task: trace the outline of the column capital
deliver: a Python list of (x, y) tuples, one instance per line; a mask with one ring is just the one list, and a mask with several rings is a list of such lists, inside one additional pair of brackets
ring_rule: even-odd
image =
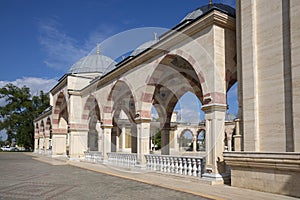
[(214, 103), (212, 104), (203, 105), (202, 107), (202, 109), (206, 114), (206, 112), (221, 111), (226, 111), (227, 109), (227, 104), (223, 104)]
[(144, 123), (149, 123), (153, 120), (150, 118), (136, 118), (135, 121), (137, 124)]
[(109, 124), (103, 124), (102, 123), (101, 128), (106, 129), (114, 128), (113, 127), (113, 125)]

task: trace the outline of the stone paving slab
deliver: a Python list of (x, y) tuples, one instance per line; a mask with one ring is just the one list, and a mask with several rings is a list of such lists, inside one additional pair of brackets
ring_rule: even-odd
[(0, 199), (7, 200), (42, 200), (55, 199), (59, 200), (64, 199), (80, 200), (85, 199), (126, 200), (155, 199), (170, 199), (179, 200), (183, 199), (190, 200), (208, 200), (208, 198), (165, 188), (147, 184), (140, 182), (93, 171), (74, 166), (65, 160), (52, 159), (44, 157), (37, 157), (27, 154), (6, 152), (0, 154)]
[[(256, 199), (271, 200), (278, 199), (282, 200), (286, 200), (299, 199), (292, 197), (281, 195), (269, 193), (246, 189), (233, 187), (226, 185), (211, 185), (207, 184), (200, 180), (192, 179), (176, 176), (168, 175), (155, 172), (151, 172), (143, 170), (138, 171), (128, 170), (122, 168), (114, 167), (103, 164), (97, 164), (85, 162), (73, 161), (66, 161), (56, 160), (56, 162), (64, 162), (70, 165), (93, 171), (109, 175), (137, 181), (148, 184), (166, 188), (191, 194), (212, 199), (224, 199), (241, 200), (239, 199), (250, 200)], [(50, 163), (53, 162), (51, 158), (43, 157), (39, 157), (35, 158), (41, 161)]]

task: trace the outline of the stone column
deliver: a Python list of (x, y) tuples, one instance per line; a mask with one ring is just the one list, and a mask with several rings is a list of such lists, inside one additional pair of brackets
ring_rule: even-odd
[(114, 126), (110, 125), (102, 125), (102, 138), (103, 142), (102, 146), (103, 150), (102, 149), (103, 155), (103, 159), (106, 160), (108, 159), (107, 154), (107, 153), (111, 152), (111, 137), (112, 127)]
[(229, 123), (231, 124), (227, 124), (225, 128), (225, 132), (227, 139), (227, 143), (228, 151), (232, 151), (232, 137), (235, 126), (235, 124)]
[(136, 123), (132, 123), (131, 126), (131, 153), (137, 153), (138, 149), (137, 134), (137, 125)]
[(226, 104), (221, 104), (213, 103), (215, 104), (210, 104), (202, 106), (202, 109), (205, 113), (206, 127), (206, 172), (203, 177), (218, 181), (218, 180), (223, 181), (224, 176), (228, 176), (226, 172), (225, 162), (223, 161), (224, 139), (224, 129), (225, 113), (227, 108)]
[(125, 150), (125, 146), (126, 142), (125, 144), (126, 140), (126, 129), (125, 124), (122, 124), (121, 137), (122, 138), (121, 151), (124, 152)]
[(69, 136), (69, 154), (70, 158), (74, 159), (78, 159), (79, 158), (84, 157), (84, 152), (88, 150), (88, 129), (80, 128), (70, 128), (69, 131), (70, 131)]
[(118, 140), (117, 134), (118, 135), (117, 131), (118, 127), (117, 126), (113, 126), (112, 128), (111, 135), (111, 151), (113, 152), (117, 152)]
[(39, 149), (42, 150), (44, 149), (44, 136), (40, 136), (39, 141), (40, 139), (39, 145)]
[(137, 161), (139, 165), (144, 166), (146, 165), (146, 159), (144, 155), (150, 153), (149, 143), (150, 141), (150, 125), (151, 119), (144, 119), (140, 118), (135, 120), (137, 125), (137, 147), (138, 145), (137, 154)]
[(237, 133), (233, 136), (234, 142), (234, 151), (242, 151), (242, 135), (240, 133), (240, 128), (239, 130), (240, 126), (240, 121), (241, 120), (237, 119), (235, 121), (236, 126), (235, 124), (235, 130), (236, 128), (235, 133)]
[(177, 152), (179, 152), (179, 143), (178, 132), (177, 127), (174, 131), (174, 150)]
[(161, 131), (161, 141), (162, 145), (161, 152), (162, 155), (169, 155), (170, 153), (169, 136), (170, 128), (162, 128)]
[(38, 139), (39, 141), (38, 136), (35, 136), (34, 143), (35, 141), (34, 146), (34, 151), (36, 152), (39, 147), (38, 146)]
[(101, 125), (101, 124), (98, 120), (96, 124), (96, 129), (98, 136), (98, 152), (102, 152), (102, 147), (103, 143), (102, 139), (103, 140), (102, 136), (103, 136)]
[(196, 136), (194, 132), (193, 134), (193, 152), (197, 152), (197, 134)]
[(52, 142), (52, 155), (55, 156), (61, 156), (61, 155), (65, 156), (66, 154), (66, 138), (67, 130), (55, 130), (53, 131)]
[(45, 141), (45, 149), (48, 150), (50, 146), (49, 142), (50, 140), (49, 136), (46, 136)]

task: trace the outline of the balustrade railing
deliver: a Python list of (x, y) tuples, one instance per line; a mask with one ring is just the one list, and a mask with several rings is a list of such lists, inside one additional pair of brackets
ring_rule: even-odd
[(107, 153), (108, 159), (108, 163), (115, 165), (123, 166), (128, 167), (134, 167), (137, 163), (137, 154), (133, 153), (123, 153), (109, 152), (111, 153)]
[(88, 152), (84, 152), (85, 160), (89, 162), (98, 163), (102, 162), (103, 160), (103, 156), (101, 152), (93, 151), (86, 151)]
[(147, 162), (146, 167), (148, 170), (164, 172), (164, 173), (168, 173), (181, 175), (198, 177), (202, 177), (203, 172), (204, 174), (205, 159), (201, 157), (183, 156), (158, 155), (151, 154), (149, 155), (145, 155)]

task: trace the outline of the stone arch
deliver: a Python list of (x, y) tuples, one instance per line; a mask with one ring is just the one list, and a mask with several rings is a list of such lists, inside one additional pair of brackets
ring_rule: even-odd
[(91, 151), (98, 151), (99, 149), (99, 142), (98, 142), (100, 131), (100, 127), (101, 117), (99, 105), (97, 99), (92, 95), (90, 95), (86, 101), (84, 107), (82, 115), (82, 119), (84, 123), (84, 124), (88, 124), (88, 129), (87, 146), (90, 152)]
[[(180, 133), (179, 138), (179, 147), (180, 151), (185, 151), (190, 150), (190, 146), (193, 142), (194, 135), (193, 131), (189, 128), (187, 128), (183, 129)], [(191, 133), (191, 138), (185, 138), (185, 134), (188, 132)], [(190, 144), (187, 143), (190, 142)]]
[(40, 122), (39, 130), (40, 128), (39, 137), (39, 141), (40, 139), (39, 144), (39, 149), (44, 149), (45, 147), (45, 127), (44, 122), (42, 119)]
[(66, 99), (64, 94), (62, 93), (64, 92), (60, 92), (57, 98), (54, 109), (53, 120), (53, 126), (54, 124), (56, 128), (63, 130), (67, 130), (68, 122), (68, 108)]
[(137, 142), (136, 131), (137, 133), (136, 125), (134, 120), (136, 116), (136, 97), (132, 88), (129, 84), (122, 79), (115, 82), (108, 96), (107, 104), (104, 115), (107, 116), (112, 115), (111, 124), (113, 125), (111, 137), (112, 145), (112, 151), (117, 151), (119, 146), (118, 140), (121, 133), (121, 126), (119, 120), (120, 114), (122, 110), (126, 115), (131, 125), (131, 152), (136, 154), (137, 150)]
[(197, 151), (205, 151), (206, 148), (205, 147), (206, 130), (206, 128), (204, 127), (200, 127), (197, 132)]
[[(197, 62), (191, 57), (188, 59), (193, 63), (191, 63), (184, 58), (176, 54), (167, 54), (156, 65), (154, 70), (152, 74), (148, 77), (145, 92), (142, 97), (141, 110), (143, 111), (140, 113), (151, 113), (151, 109), (152, 105), (155, 105), (157, 111), (161, 120), (161, 128), (165, 135), (169, 135), (171, 117), (176, 104), (183, 95), (188, 92), (195, 94), (202, 104), (205, 104), (204, 99), (204, 93), (202, 87), (203, 84), (206, 85), (204, 77), (202, 72), (197, 72), (193, 65)], [(161, 140), (166, 140), (165, 144), (162, 144), (168, 149), (169, 138), (165, 138)], [(162, 154), (168, 154), (170, 150), (162, 150)], [(143, 115), (142, 115), (142, 117), (148, 117)]]
[(46, 149), (52, 149), (52, 123), (50, 117), (48, 117), (46, 121), (46, 127), (45, 134), (46, 132), (46, 137), (48, 141), (46, 144)]
[[(177, 97), (178, 100), (182, 95), (188, 91), (190, 91), (196, 95), (200, 100), (203, 105), (203, 95), (206, 91), (203, 92), (203, 84), (207, 89), (204, 77), (202, 72), (198, 69), (199, 67), (194, 68), (194, 66), (183, 57), (176, 54), (167, 54), (161, 59), (159, 63), (155, 63), (154, 66), (155, 69), (151, 75), (147, 78), (146, 83), (145, 91), (140, 99), (142, 100), (141, 107), (141, 113), (150, 113), (151, 107), (154, 101), (155, 91), (161, 90), (165, 90), (165, 92), (170, 92), (174, 93)], [(172, 88), (165, 88), (164, 83), (171, 80), (175, 83), (174, 79), (179, 77), (186, 80), (186, 86), (184, 86), (177, 91), (172, 90)], [(197, 63), (192, 56), (188, 56), (188, 59), (197, 65)], [(170, 97), (169, 102), (170, 102), (176, 99)], [(171, 73), (167, 74), (165, 73), (169, 70)], [(187, 55), (181, 52), (181, 54), (187, 56)], [(144, 117), (149, 117), (148, 115)]]
[(40, 125), (40, 132), (41, 136), (45, 137), (45, 127), (44, 122), (45, 121), (41, 120)]
[(35, 145), (35, 149), (39, 149), (40, 140), (39, 137), (40, 139), (39, 133), (40, 129), (39, 131), (39, 126), (38, 121), (35, 125), (35, 137), (36, 141)]

